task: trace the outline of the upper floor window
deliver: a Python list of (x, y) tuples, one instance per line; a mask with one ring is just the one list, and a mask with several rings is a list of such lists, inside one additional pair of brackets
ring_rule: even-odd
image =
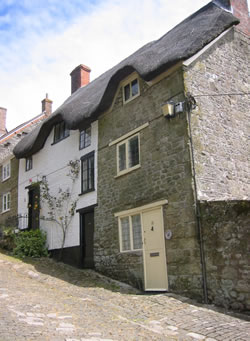
[(140, 93), (139, 84), (138, 78), (134, 78), (133, 80), (126, 84), (123, 88), (123, 102), (125, 103), (133, 99), (138, 96), (139, 96)]
[(25, 170), (28, 171), (32, 169), (32, 156), (27, 158), (26, 157)]
[(7, 193), (3, 195), (2, 204), (2, 212), (5, 212), (10, 210), (11, 195), (9, 191), (8, 193)]
[(139, 165), (140, 167), (140, 162), (139, 141), (139, 134), (137, 134), (133, 136), (118, 144), (117, 145), (117, 174), (120, 175), (134, 169), (138, 168)]
[(81, 194), (92, 191), (94, 190), (94, 152), (92, 152), (86, 155), (81, 158)]
[(120, 250), (122, 252), (128, 251), (141, 250), (142, 248), (142, 239), (141, 222), (141, 218), (140, 214), (135, 214), (137, 215), (132, 215), (119, 218), (119, 222)]
[(64, 121), (62, 121), (54, 126), (54, 143), (58, 142), (63, 139), (69, 136), (69, 129), (67, 129)]
[(3, 164), (2, 169), (2, 181), (6, 180), (6, 179), (10, 178), (11, 169), (10, 162), (9, 160), (7, 163)]
[(81, 131), (80, 132), (80, 143), (79, 148), (82, 149), (87, 147), (91, 145), (91, 127), (87, 127), (89, 128), (84, 129)]

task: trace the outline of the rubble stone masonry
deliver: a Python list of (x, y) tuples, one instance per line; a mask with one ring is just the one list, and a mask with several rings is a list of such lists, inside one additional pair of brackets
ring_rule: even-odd
[[(4, 181), (2, 181), (2, 165), (0, 168), (1, 179), (0, 186), (0, 220), (0, 225), (5, 226), (17, 227), (17, 209), (18, 193), (17, 189), (18, 175), (18, 165), (19, 161), (17, 159), (13, 158), (11, 160), (11, 174), (10, 178), (9, 178)], [(10, 192), (11, 194), (11, 199), (10, 210), (5, 212), (2, 212), (3, 204), (3, 194)]]
[(249, 39), (241, 33), (232, 29), (196, 60), (184, 72), (185, 89), (195, 97), (198, 106), (191, 114), (191, 121), (193, 138), (195, 166), (199, 200), (235, 200), (250, 199), (249, 140), (250, 105), (249, 58)]
[[(111, 111), (103, 115), (99, 120), (98, 190), (98, 205), (95, 211), (95, 265), (98, 270), (112, 277), (132, 284), (143, 289), (143, 265), (142, 252), (135, 252), (119, 253), (118, 219), (114, 217), (114, 213), (148, 204), (163, 199), (168, 199), (168, 205), (164, 207), (164, 230), (172, 230), (172, 238), (165, 241), (169, 284), (169, 290), (196, 297), (201, 298), (202, 294), (200, 258), (196, 230), (189, 149), (188, 144), (188, 134), (186, 117), (184, 113), (170, 119), (165, 118), (161, 111), (161, 107), (164, 102), (171, 98), (176, 101), (183, 101), (183, 81), (181, 69), (157, 83), (151, 86), (140, 80), (140, 96), (124, 105), (122, 99), (122, 88), (120, 88)], [(149, 126), (140, 131), (140, 147), (141, 167), (129, 173), (116, 177), (117, 173), (116, 145), (109, 146), (109, 143), (148, 122)]]
[(204, 234), (205, 254), (207, 274), (208, 292), (208, 298), (210, 302), (235, 310), (250, 311), (250, 213), (250, 201), (232, 201), (228, 202), (220, 201), (202, 202), (201, 207), (202, 223)]

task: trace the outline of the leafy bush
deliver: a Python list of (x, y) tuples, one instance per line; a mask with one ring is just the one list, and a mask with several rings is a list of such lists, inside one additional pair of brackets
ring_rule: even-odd
[(0, 227), (0, 247), (9, 251), (13, 251), (13, 250), (15, 246), (15, 231), (14, 233), (15, 228), (11, 227)]
[(48, 255), (48, 252), (46, 246), (45, 247), (46, 241), (46, 236), (45, 232), (40, 231), (42, 230), (36, 229), (38, 230), (33, 230), (21, 232), (17, 235), (15, 236), (15, 240), (16, 248), (13, 250), (15, 255), (19, 257), (25, 257), (25, 256), (37, 258)]

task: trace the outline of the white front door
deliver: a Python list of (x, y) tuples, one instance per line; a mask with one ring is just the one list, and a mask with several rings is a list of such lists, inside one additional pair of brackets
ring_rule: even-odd
[(145, 290), (150, 291), (163, 291), (168, 290), (167, 267), (166, 262), (165, 241), (164, 237), (163, 216), (162, 207), (158, 207), (151, 210), (142, 212), (142, 224), (143, 242), (144, 270)]

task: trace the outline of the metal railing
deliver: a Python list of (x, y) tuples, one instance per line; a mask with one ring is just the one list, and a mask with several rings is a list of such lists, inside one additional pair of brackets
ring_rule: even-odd
[(18, 228), (21, 230), (27, 229), (28, 227), (29, 219), (29, 215), (27, 214), (18, 214), (17, 219), (18, 217)]

